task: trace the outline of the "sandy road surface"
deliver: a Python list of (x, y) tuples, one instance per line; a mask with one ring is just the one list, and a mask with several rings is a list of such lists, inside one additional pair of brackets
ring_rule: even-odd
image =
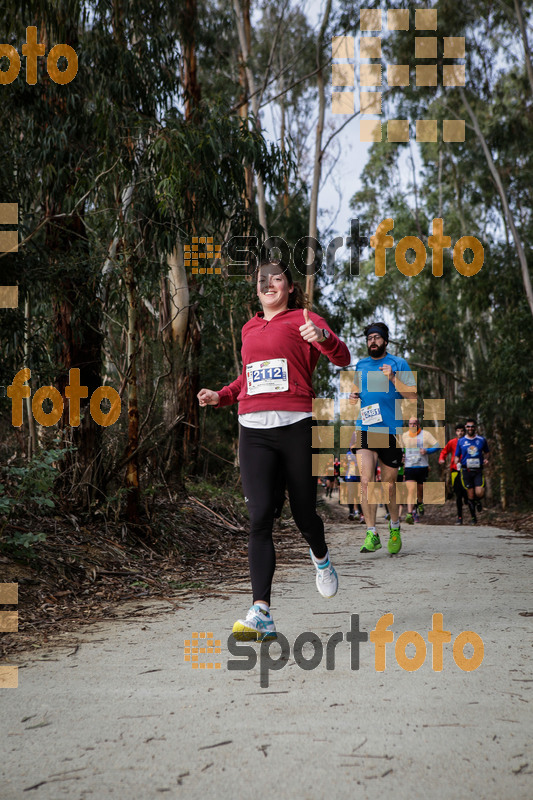
[[(373, 555), (361, 555), (362, 525), (328, 524), (328, 542), (341, 581), (338, 596), (326, 601), (316, 591), (313, 569), (302, 548), (302, 563), (276, 575), (272, 615), (291, 647), (289, 658), (280, 658), (280, 644), (253, 648), (259, 657), (253, 669), (229, 669), (227, 639), (234, 619), (245, 614), (249, 601), (246, 585), (228, 586), (218, 598), (198, 596), (173, 609), (166, 603), (152, 603), (151, 613), (140, 618), (126, 608), (126, 619), (97, 625), (63, 646), (17, 656), (20, 688), (0, 690), (2, 755), (0, 798), (47, 800), (87, 798), (266, 798), (433, 798), (531, 798), (533, 794), (533, 720), (531, 538), (490, 527), (405, 527), (402, 553), (390, 558), (385, 547)], [(434, 613), (441, 613), (453, 642), (462, 631), (475, 631), (484, 643), (484, 660), (475, 671), (462, 671), (453, 660), (452, 643), (443, 645), (443, 671), (434, 672), (428, 634)], [(376, 673), (373, 642), (361, 642), (359, 669), (351, 669), (351, 645), (345, 640), (353, 615), (358, 614), (361, 631), (372, 632), (382, 614), (393, 613), (394, 643), (386, 645), (386, 670)], [(335, 651), (335, 668), (327, 671), (325, 655), (313, 670), (303, 670), (294, 659), (294, 641), (304, 631), (316, 633), (325, 648), (333, 633), (344, 634)], [(222, 669), (194, 669), (184, 659), (184, 643), (195, 632), (212, 632), (221, 642), (221, 655), (199, 655), (199, 662), (219, 662)], [(403, 631), (417, 631), (425, 641), (426, 659), (417, 671), (404, 671), (395, 659), (395, 643)], [(306, 644), (299, 657), (310, 659), (318, 646)], [(467, 644), (463, 654), (469, 658), (475, 650)], [(415, 645), (407, 645), (406, 656), (414, 655)], [(265, 669), (279, 659), (280, 670)]]

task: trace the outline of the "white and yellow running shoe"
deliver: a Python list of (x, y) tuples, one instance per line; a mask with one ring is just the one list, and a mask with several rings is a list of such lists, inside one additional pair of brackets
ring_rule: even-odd
[(245, 619), (237, 620), (233, 626), (232, 632), (236, 641), (261, 641), (277, 638), (276, 628), (270, 612), (266, 612), (258, 605), (254, 604), (249, 610)]

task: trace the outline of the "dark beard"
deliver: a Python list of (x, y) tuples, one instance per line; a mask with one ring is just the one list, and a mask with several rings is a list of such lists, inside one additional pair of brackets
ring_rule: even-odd
[(385, 352), (386, 348), (386, 342), (381, 345), (375, 345), (375, 349), (371, 350), (371, 346), (367, 346), (369, 356), (375, 358), (379, 358), (383, 356)]

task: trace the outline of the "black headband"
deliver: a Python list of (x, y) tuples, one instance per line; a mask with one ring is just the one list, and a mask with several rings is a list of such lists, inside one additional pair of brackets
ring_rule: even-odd
[(388, 342), (388, 338), (386, 334), (381, 326), (375, 325), (371, 325), (366, 331), (366, 336), (368, 339), (368, 335), (374, 333), (379, 334), (384, 340)]

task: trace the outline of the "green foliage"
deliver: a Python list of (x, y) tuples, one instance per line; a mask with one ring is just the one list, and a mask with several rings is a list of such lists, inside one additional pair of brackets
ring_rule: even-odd
[(54, 483), (58, 476), (58, 463), (67, 455), (67, 450), (53, 449), (44, 450), (24, 466), (6, 466), (2, 468), (2, 477), (3, 481), (0, 485), (0, 515), (3, 519), (0, 529), (0, 548), (6, 551), (17, 551), (21, 548), (30, 549), (35, 543), (46, 539), (46, 535), (42, 533), (27, 532), (21, 533), (15, 530), (11, 535), (3, 536), (5, 530), (14, 514), (20, 515), (28, 510), (34, 513), (43, 514), (49, 509), (55, 508), (55, 503), (52, 497)]
[[(476, 416), (492, 448), (496, 477), (505, 472), (509, 500), (517, 500), (527, 492), (533, 478), (532, 439), (533, 399), (529, 353), (533, 344), (533, 321), (526, 299), (517, 253), (482, 149), (471, 124), (460, 90), (410, 86), (390, 90), (384, 100), (388, 118), (415, 119), (438, 119), (438, 142), (419, 145), (421, 165), (415, 169), (414, 145), (391, 144), (385, 141), (372, 145), (362, 177), (363, 187), (353, 196), (352, 205), (366, 235), (372, 235), (381, 220), (393, 217), (395, 246), (403, 236), (415, 235), (422, 240), (428, 253), (427, 265), (418, 276), (407, 278), (396, 269), (393, 249), (387, 252), (387, 274), (381, 279), (374, 275), (374, 251), (361, 269), (361, 279), (351, 284), (347, 279), (342, 287), (347, 303), (347, 326), (380, 317), (392, 324), (394, 341), (389, 350), (406, 356), (417, 371), (420, 398), (445, 398), (448, 424), (464, 416)], [(531, 87), (527, 80), (521, 38), (513, 3), (490, 7), (476, 0), (456, 4), (438, 1), (439, 36), (466, 36), (467, 95), (500, 174), (519, 235), (531, 264), (532, 216), (526, 210), (532, 207), (533, 131), (531, 116)], [(481, 272), (467, 279), (455, 270), (449, 249), (444, 251), (444, 276), (438, 279), (431, 274), (431, 251), (428, 244), (432, 218), (444, 219), (444, 234), (451, 237), (452, 247), (461, 236), (475, 235), (484, 245), (485, 259)], [(410, 65), (414, 71), (414, 18), (409, 29), (384, 36), (384, 61)], [(466, 141), (453, 143), (442, 141), (442, 120), (466, 119)]]

